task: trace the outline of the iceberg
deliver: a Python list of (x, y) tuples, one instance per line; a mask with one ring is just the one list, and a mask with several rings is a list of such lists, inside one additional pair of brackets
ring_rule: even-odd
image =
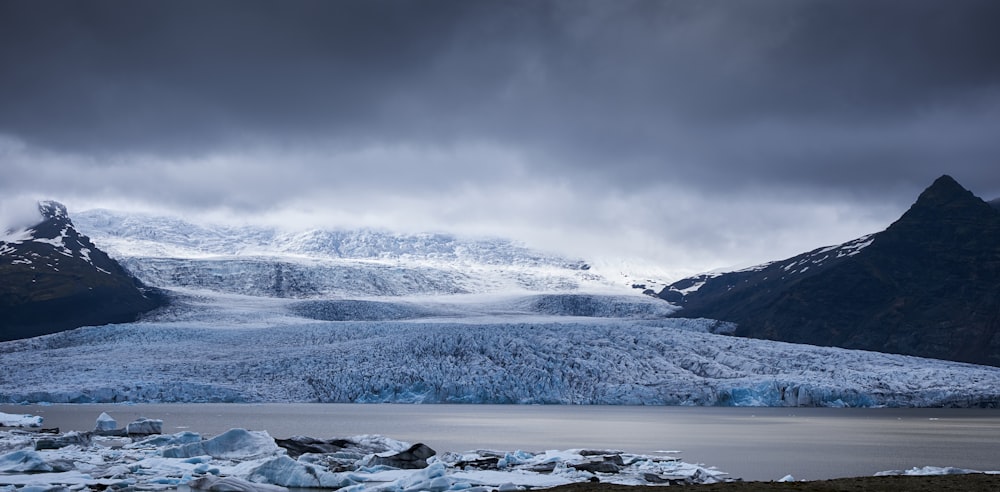
[(140, 436), (160, 434), (162, 430), (162, 420), (141, 418), (126, 425), (126, 434)]
[[(674, 483), (710, 483), (729, 480), (723, 472), (683, 462), (675, 458), (629, 454), (619, 451), (570, 450), (535, 453), (523, 451), (472, 451), (439, 455), (428, 447), (376, 435), (324, 440), (302, 437), (284, 441), (312, 448), (292, 459), (266, 432), (233, 429), (205, 441), (197, 434), (188, 432), (144, 438), (123, 436), (111, 437), (96, 435), (90, 440), (54, 451), (33, 451), (31, 441), (12, 431), (0, 431), (0, 449), (16, 449), (0, 457), (0, 490), (10, 487), (70, 488), (160, 490), (185, 486), (193, 490), (256, 492), (278, 492), (291, 488), (398, 491), (517, 490), (596, 480), (612, 483), (639, 485)], [(109, 448), (109, 442), (132, 441), (121, 448)], [(68, 439), (66, 433), (52, 439)], [(594, 464), (613, 464), (602, 467)]]
[(24, 414), (9, 414), (0, 412), (0, 427), (40, 427), (43, 421), (43, 417)]
[(96, 424), (95, 431), (100, 432), (106, 432), (115, 431), (117, 427), (117, 421), (110, 416), (106, 413), (102, 412), (97, 419)]
[(209, 475), (188, 482), (187, 485), (191, 490), (200, 490), (216, 492), (288, 492), (287, 488), (279, 486), (252, 482), (236, 477), (220, 477)]
[(0, 456), (0, 473), (9, 473), (50, 472), (54, 469), (42, 458), (40, 454), (34, 451), (25, 450), (21, 450)]
[(248, 459), (274, 455), (285, 452), (276, 443), (266, 431), (249, 431), (245, 429), (232, 429), (211, 439), (166, 448), (162, 450), (162, 456), (168, 458), (189, 458), (206, 455), (216, 458), (227, 459)]

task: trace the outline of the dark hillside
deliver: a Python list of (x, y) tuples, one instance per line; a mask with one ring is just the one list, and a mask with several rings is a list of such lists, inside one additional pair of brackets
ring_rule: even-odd
[(131, 276), (118, 263), (96, 247), (87, 237), (76, 231), (63, 206), (55, 202), (43, 202), (38, 204), (44, 220), (29, 229), (17, 239), (0, 243), (0, 341), (32, 337), (85, 326), (134, 321), (139, 315), (163, 304), (166, 298), (156, 290), (147, 288)]
[[(880, 351), (1000, 366), (1000, 212), (944, 175), (923, 192), (907, 212), (884, 231), (832, 248), (824, 248), (745, 271), (682, 280), (664, 289), (658, 296), (684, 307), (676, 316), (713, 318), (738, 323), (734, 335), (820, 345)], [(696, 291), (689, 287), (704, 282)]]

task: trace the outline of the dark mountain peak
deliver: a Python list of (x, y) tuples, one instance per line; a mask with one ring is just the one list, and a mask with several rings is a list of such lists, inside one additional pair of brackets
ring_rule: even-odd
[(119, 264), (95, 246), (89, 238), (77, 231), (70, 219), (65, 206), (52, 200), (37, 203), (41, 221), (5, 241), (0, 241), (0, 341), (30, 337), (84, 326), (133, 321), (140, 314), (164, 304), (165, 300), (158, 292), (148, 289), (135, 279)]
[(658, 296), (683, 307), (676, 316), (712, 318), (736, 324), (737, 336), (898, 353), (1000, 366), (1000, 225), (1000, 213), (945, 174), (922, 192), (910, 209), (884, 231), (834, 247), (822, 248), (785, 260), (730, 273), (708, 275), (682, 280), (667, 287)]
[(952, 177), (946, 175), (939, 178), (929, 187), (921, 193), (915, 203), (895, 222), (880, 235), (876, 244), (894, 243), (894, 247), (909, 249), (920, 247), (929, 251), (952, 254), (958, 250), (977, 249), (991, 244), (1000, 230), (1000, 217), (995, 209), (956, 182)]
[(38, 208), (44, 219), (63, 219), (68, 220), (68, 213), (66, 207), (62, 204), (53, 200), (38, 201)]
[(945, 174), (937, 178), (923, 193), (931, 192), (954, 193), (968, 192), (954, 178), (949, 175)]
[(1000, 211), (1000, 198), (999, 198), (989, 201), (988, 203), (989, 205), (996, 210)]
[(81, 237), (86, 240), (86, 238), (77, 232), (70, 219), (66, 208), (63, 204), (50, 200), (38, 201), (38, 209), (41, 214), (43, 220), (31, 227), (33, 236), (37, 239), (60, 239), (68, 237), (75, 239)]
[(951, 177), (946, 174), (937, 179), (926, 189), (920, 194), (916, 201), (910, 208), (897, 222), (905, 222), (909, 220), (932, 221), (939, 220), (946, 220), (950, 217), (960, 216), (965, 217), (976, 216), (985, 214), (988, 216), (992, 211), (988, 204), (963, 187)]
[(926, 189), (919, 195), (915, 205), (934, 206), (946, 207), (964, 203), (981, 202), (982, 200), (978, 198), (970, 191), (965, 188), (949, 175), (943, 175), (938, 178)]

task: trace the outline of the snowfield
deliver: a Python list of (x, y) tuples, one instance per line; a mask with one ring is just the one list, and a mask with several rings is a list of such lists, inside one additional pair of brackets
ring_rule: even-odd
[(532, 250), (500, 238), (463, 238), (441, 233), (404, 234), (373, 230), (312, 230), (289, 232), (272, 228), (197, 225), (175, 218), (131, 214), (102, 210), (93, 210), (74, 214), (73, 221), (79, 229), (146, 284), (164, 288), (205, 289), (229, 294), (289, 298), (472, 294), (510, 292), (564, 292), (580, 290), (630, 290), (628, 279), (607, 277), (597, 273), (582, 260)]

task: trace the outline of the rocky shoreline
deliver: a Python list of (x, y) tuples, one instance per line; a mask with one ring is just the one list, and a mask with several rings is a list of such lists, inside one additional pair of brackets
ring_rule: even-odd
[(258, 492), (274, 492), (308, 488), (354, 492), (365, 490), (401, 492), (421, 490), (482, 492), (543, 489), (568, 492), (608, 491), (622, 492), (655, 485), (681, 485), (694, 490), (717, 491), (754, 491), (941, 490), (1000, 490), (1000, 475), (955, 468), (927, 468), (881, 472), (882, 476), (799, 482), (790, 476), (779, 482), (746, 482), (711, 467), (687, 463), (670, 454), (642, 455), (603, 449), (550, 450), (543, 452), (480, 450), (439, 453), (425, 444), (401, 442), (378, 434), (328, 439), (297, 436), (275, 440), (265, 431), (233, 429), (211, 437), (188, 431), (162, 435), (163, 420), (140, 418), (120, 428), (112, 416), (102, 412), (93, 431), (82, 432), (42, 429), (40, 416), (0, 414), (0, 440), (0, 492), (52, 492), (94, 490), (170, 490), (177, 489)]
[(381, 435), (362, 435), (331, 439), (297, 436), (276, 440), (266, 432), (235, 428), (211, 437), (188, 431), (162, 435), (163, 420), (142, 418), (121, 427), (105, 412), (97, 418), (94, 430), (85, 432), (38, 429), (42, 420), (28, 416), (5, 416), (1, 422), (27, 426), (0, 430), (0, 492), (61, 492), (65, 490), (170, 490), (178, 488), (221, 491), (270, 492), (309, 488), (355, 492), (366, 490), (401, 492), (418, 490), (475, 492), (543, 489), (578, 482), (608, 482), (626, 485), (685, 485), (732, 481), (723, 471), (685, 462), (670, 454), (648, 455), (632, 454), (617, 450), (591, 449), (551, 450), (543, 452), (480, 450), (439, 453), (425, 444), (401, 442)]

